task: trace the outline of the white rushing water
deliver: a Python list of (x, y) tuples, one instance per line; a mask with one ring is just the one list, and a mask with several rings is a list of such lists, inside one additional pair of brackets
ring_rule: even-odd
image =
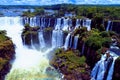
[(69, 25), (68, 24), (69, 18), (63, 18), (62, 30), (67, 30), (68, 32), (69, 29)]
[(61, 28), (61, 18), (57, 18), (57, 23), (55, 27), (55, 30), (60, 30)]
[(82, 50), (81, 54), (83, 55), (84, 54), (85, 46), (85, 41), (82, 46)]
[(43, 37), (43, 32), (39, 32), (39, 36), (40, 48), (45, 48), (46, 45)]
[[(47, 68), (52, 66), (49, 65), (49, 59), (48, 61), (47, 55), (49, 55), (49, 52), (53, 49), (49, 49), (44, 52), (35, 50), (36, 49), (28, 49), (27, 47), (23, 46), (21, 38), (21, 34), (23, 27), (22, 22), (22, 18), (20, 17), (0, 17), (0, 30), (5, 30), (7, 31), (7, 35), (11, 38), (13, 42), (16, 46), (16, 53), (15, 57), (16, 57), (13, 63), (12, 62), (12, 67), (10, 71), (6, 76), (6, 79), (4, 80), (59, 80), (59, 78), (58, 73), (54, 70), (50, 71), (46, 71)], [(44, 42), (43, 41), (42, 37), (44, 37), (40, 34), (39, 33), (39, 37), (42, 39), (40, 40), (42, 44), (40, 45), (43, 45), (42, 47), (44, 47)]]
[(52, 47), (55, 48), (62, 47), (63, 45), (63, 31), (61, 29), (61, 18), (57, 18), (55, 28), (52, 32)]
[(60, 30), (53, 30), (52, 35), (52, 46), (53, 48), (57, 48), (63, 46), (63, 32)]
[(110, 26), (111, 22), (111, 21), (108, 21), (107, 28), (106, 26), (106, 31), (109, 31), (110, 29), (111, 24)]
[(69, 46), (70, 37), (70, 33), (69, 33), (66, 38), (65, 41), (64, 47), (66, 51), (67, 50)]
[(83, 24), (82, 22), (83, 27), (87, 27), (87, 30), (90, 31), (91, 29), (91, 20), (90, 19), (87, 19), (83, 20)]
[(74, 36), (74, 40), (73, 49), (77, 49), (78, 41), (78, 36)]
[(80, 26), (81, 19), (77, 19), (76, 22), (76, 24), (75, 29), (80, 27), (81, 25)]
[[(106, 55), (107, 54), (103, 55), (102, 55), (101, 59), (97, 62), (91, 73), (91, 75), (92, 79), (90, 80), (104, 80), (102, 79), (108, 80), (112, 80), (112, 78), (114, 67), (115, 60), (117, 59), (118, 55), (117, 56), (114, 52), (110, 51), (106, 51), (109, 52), (110, 52), (111, 58), (110, 56), (107, 60)], [(106, 79), (105, 77), (105, 73), (106, 73), (108, 67), (110, 67), (108, 71), (108, 73), (106, 77)], [(113, 57), (113, 61), (112, 62), (110, 61)], [(110, 64), (112, 65), (109, 65)]]

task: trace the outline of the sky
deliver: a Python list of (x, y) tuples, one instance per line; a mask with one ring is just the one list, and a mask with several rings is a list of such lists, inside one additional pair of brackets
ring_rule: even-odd
[(120, 4), (120, 0), (0, 0), (0, 5), (44, 5), (57, 4), (66, 3), (79, 4)]

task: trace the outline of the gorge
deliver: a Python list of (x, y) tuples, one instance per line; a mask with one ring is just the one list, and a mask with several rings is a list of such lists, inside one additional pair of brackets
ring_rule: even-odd
[[(77, 75), (78, 78), (73, 78), (73, 80), (81, 80), (79, 79), (86, 80), (98, 80), (116, 80), (116, 78), (120, 79), (120, 73), (115, 70), (119, 65), (119, 58), (118, 58), (120, 54), (119, 43), (119, 38), (117, 42), (117, 40), (116, 35), (118, 38), (117, 34), (108, 31), (114, 31), (119, 34), (120, 28), (120, 22), (109, 20), (105, 21), (102, 23), (106, 31), (101, 32), (95, 29), (93, 29), (94, 21), (91, 19), (87, 18), (83, 18), (57, 17), (39, 17), (41, 16), (30, 17), (22, 16), (24, 17), (19, 16), (13, 17), (3, 16), (5, 17), (0, 17), (0, 30), (6, 30), (7, 32), (7, 36), (9, 36), (15, 45), (15, 59), (11, 62), (12, 66), (9, 73), (6, 75), (5, 80), (58, 80), (64, 80), (65, 75), (64, 74), (61, 70), (65, 67), (69, 67), (65, 65), (67, 64), (61, 66), (57, 66), (53, 64), (55, 63), (50, 64), (50, 62), (55, 55), (59, 57), (56, 61), (56, 64), (58, 64), (60, 60), (63, 62), (59, 63), (65, 62), (61, 60), (69, 60), (72, 62), (70, 63), (75, 63), (74, 58), (78, 61), (78, 65), (75, 65), (76, 68), (80, 67), (80, 71), (82, 69), (80, 72), (84, 78), (81, 77)], [(54, 52), (58, 49), (61, 49), (62, 48), (64, 54), (60, 50), (58, 53)], [(74, 66), (70, 67), (70, 71), (74, 70)], [(106, 49), (106, 50), (102, 52), (102, 50), (98, 51), (100, 49)], [(96, 40), (100, 40), (100, 42), (96, 43), (95, 38)], [(112, 41), (111, 43), (103, 43), (109, 41), (107, 42)], [(80, 63), (83, 59), (84, 64)], [(86, 76), (90, 78), (85, 79)], [(86, 75), (86, 71), (83, 70), (87, 70), (87, 75)], [(71, 56), (64, 55), (65, 54), (67, 54)], [(69, 80), (69, 77), (65, 79)], [(93, 36), (95, 39), (92, 39)], [(73, 54), (71, 53), (75, 53), (75, 55)], [(58, 56), (62, 56), (64, 57), (60, 57)], [(63, 58), (66, 57), (67, 56), (67, 58)], [(84, 55), (85, 59), (83, 57)], [(115, 45), (113, 44), (116, 43)]]

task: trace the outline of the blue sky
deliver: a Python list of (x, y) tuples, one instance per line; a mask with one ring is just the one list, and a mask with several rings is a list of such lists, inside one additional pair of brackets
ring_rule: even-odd
[(67, 3), (80, 4), (120, 4), (120, 0), (0, 0), (0, 5), (43, 5), (54, 4)]

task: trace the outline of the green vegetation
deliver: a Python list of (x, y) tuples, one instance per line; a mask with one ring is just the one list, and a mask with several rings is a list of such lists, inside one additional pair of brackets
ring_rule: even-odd
[[(31, 36), (32, 33), (34, 35), (38, 33), (39, 27), (32, 27), (28, 24), (25, 24), (22, 34), (22, 36), (28, 37), (26, 36)], [(28, 40), (29, 40), (29, 39), (28, 38)]]
[(81, 28), (76, 29), (73, 33), (73, 35), (78, 35), (80, 36), (78, 37), (86, 43), (86, 45), (95, 50), (97, 50), (101, 48), (103, 46), (109, 47), (111, 43), (111, 38), (112, 36), (110, 35), (115, 33), (104, 31), (101, 32), (97, 29), (93, 29), (90, 31), (86, 31), (88, 30), (84, 27), (83, 27)]
[(54, 30), (53, 29), (52, 27), (46, 27), (48, 28), (44, 28), (44, 30), (45, 32), (50, 31)]
[(5, 30), (1, 30), (0, 33), (0, 43), (8, 39), (9, 39), (6, 35), (6, 31)]
[[(120, 17), (120, 6), (104, 6), (100, 5), (102, 6), (92, 5), (81, 5), (65, 4), (56, 4), (58, 5), (39, 6), (26, 6), (26, 8), (30, 9), (31, 8), (32, 8), (36, 11), (32, 12), (30, 10), (23, 12), (23, 16), (26, 16), (31, 17), (36, 15), (40, 15), (38, 16), (45, 14), (45, 13), (44, 9), (48, 9), (55, 10), (55, 12), (54, 16), (58, 17), (63, 16), (64, 16), (65, 13), (77, 14), (76, 15), (77, 18), (82, 18), (83, 16), (85, 17), (92, 18), (90, 19), (94, 18), (99, 15), (99, 16), (103, 16), (101, 17), (106, 20), (110, 19), (119, 21)], [(25, 8), (25, 7), (24, 5), (23, 8)]]
[(24, 12), (23, 12), (22, 16), (33, 17), (34, 17), (34, 14), (29, 10)]
[(37, 31), (41, 28), (37, 27), (32, 27), (28, 24), (25, 24), (23, 31), (23, 34), (26, 36), (31, 33), (36, 33), (36, 31)]
[(8, 73), (11, 67), (11, 63), (10, 65), (9, 61), (14, 58), (15, 50), (14, 44), (12, 42), (9, 37), (6, 36), (6, 31), (2, 30), (0, 32), (0, 80), (4, 80), (4, 76)]
[(108, 32), (105, 31), (101, 32), (100, 32), (96, 30), (92, 30), (91, 29), (90, 34), (86, 40), (85, 43), (86, 41), (87, 46), (91, 47), (92, 49), (97, 50), (101, 48), (103, 46), (110, 47), (111, 41), (111, 39)]
[(45, 15), (45, 13), (43, 8), (35, 8), (33, 12), (29, 11), (31, 10), (25, 11), (23, 12), (22, 16), (32, 17), (37, 16)]
[[(36, 49), (39, 49), (38, 45), (39, 46), (39, 36), (38, 36), (39, 35), (38, 33), (40, 28), (39, 27), (32, 27), (29, 24), (25, 24), (23, 31), (21, 35), (22, 36), (22, 39), (25, 45), (27, 45), (28, 47), (31, 47), (31, 45), (33, 41), (33, 44), (36, 44), (36, 46), (35, 47)], [(31, 41), (32, 41), (32, 42)]]
[(71, 13), (75, 13), (77, 17), (78, 16), (84, 16), (90, 18), (94, 18), (96, 14), (100, 14), (103, 15), (103, 18), (106, 19), (119, 20), (120, 18), (120, 13), (119, 15), (120, 11), (120, 6), (104, 6), (100, 5), (102, 6), (98, 5), (100, 6), (94, 5), (80, 5), (66, 4), (59, 4), (55, 5), (46, 6), (42, 7), (45, 9), (49, 9), (58, 10), (58, 14), (61, 14), (62, 11), (62, 14), (66, 12)]
[[(79, 54), (77, 51), (77, 53), (73, 51), (69, 50), (71, 51), (66, 51), (66, 52), (60, 49), (59, 48), (56, 52), (55, 56), (51, 62), (52, 65), (58, 68), (61, 68), (66, 67), (66, 68), (68, 72), (72, 72), (72, 70), (77, 69), (80, 71), (78, 72), (84, 72), (85, 71), (84, 66), (85, 68), (85, 64), (86, 58), (83, 56), (80, 57), (75, 54)], [(82, 67), (81, 69), (79, 68)]]

